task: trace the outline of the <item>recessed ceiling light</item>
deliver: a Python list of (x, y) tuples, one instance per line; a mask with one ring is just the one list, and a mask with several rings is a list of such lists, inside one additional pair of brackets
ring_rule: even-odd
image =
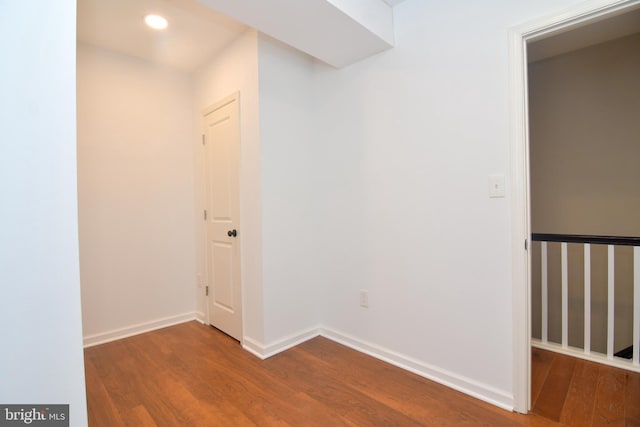
[(145, 23), (150, 27), (154, 29), (160, 30), (165, 29), (167, 28), (168, 24), (167, 20), (163, 17), (162, 16), (150, 14), (150, 15), (145, 16)]

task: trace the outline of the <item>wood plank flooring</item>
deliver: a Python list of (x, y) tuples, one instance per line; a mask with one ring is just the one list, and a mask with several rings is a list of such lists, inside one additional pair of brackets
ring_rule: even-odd
[[(505, 411), (323, 338), (318, 337), (271, 358), (262, 361), (243, 350), (237, 342), (213, 328), (194, 322), (184, 324), (86, 349), (85, 355), (89, 426), (324, 426), (553, 426), (561, 424), (536, 415), (520, 415)], [(640, 384), (631, 382), (628, 398), (633, 400)], [(596, 387), (616, 388), (616, 384), (603, 384)]]
[(640, 427), (640, 374), (534, 348), (532, 352), (532, 412), (546, 418), (570, 426), (613, 426)]

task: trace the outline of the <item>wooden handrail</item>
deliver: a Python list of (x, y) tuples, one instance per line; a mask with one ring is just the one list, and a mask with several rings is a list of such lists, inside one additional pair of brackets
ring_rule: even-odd
[(534, 241), (560, 242), (573, 243), (613, 245), (636, 246), (640, 246), (640, 237), (614, 236), (579, 235), (561, 234), (532, 233), (531, 238)]

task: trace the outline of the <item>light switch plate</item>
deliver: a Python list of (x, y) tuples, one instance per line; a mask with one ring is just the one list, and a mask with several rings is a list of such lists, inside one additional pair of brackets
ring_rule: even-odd
[(500, 174), (496, 174), (494, 175), (489, 175), (488, 179), (489, 187), (489, 198), (501, 198), (505, 197), (505, 179), (504, 175)]

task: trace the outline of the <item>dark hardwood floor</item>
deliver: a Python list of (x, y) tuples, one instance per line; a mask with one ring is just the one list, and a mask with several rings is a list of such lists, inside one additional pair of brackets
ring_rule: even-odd
[(560, 424), (532, 414), (525, 416), (505, 411), (323, 338), (316, 338), (264, 361), (244, 351), (237, 342), (213, 328), (192, 322), (86, 349), (85, 354), (89, 426), (332, 426), (552, 426)]
[(534, 348), (532, 352), (532, 412), (549, 419), (571, 426), (615, 426), (640, 427), (640, 374)]

